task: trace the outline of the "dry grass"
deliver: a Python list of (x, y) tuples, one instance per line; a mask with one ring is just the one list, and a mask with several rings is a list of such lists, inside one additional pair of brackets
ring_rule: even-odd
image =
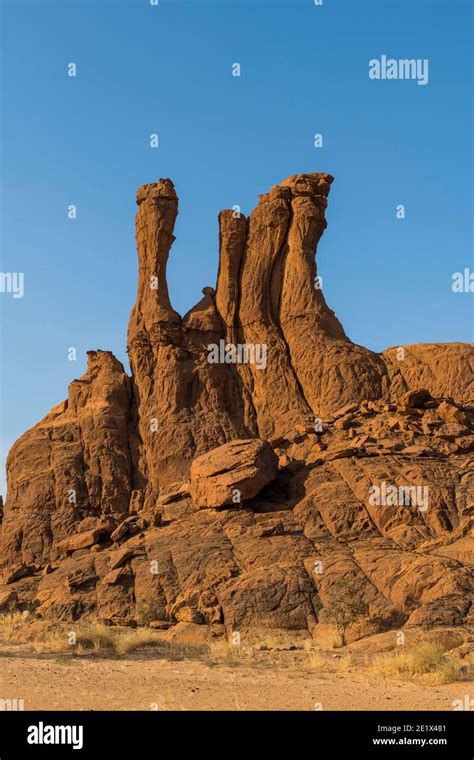
[(320, 633), (317, 638), (317, 643), (321, 648), (326, 649), (334, 649), (342, 647), (343, 643), (342, 636), (335, 626), (328, 626), (326, 631), (324, 633)]
[(101, 623), (95, 623), (85, 624), (77, 628), (48, 630), (44, 631), (33, 640), (33, 646), (36, 652), (64, 653), (101, 652), (114, 652), (116, 648), (116, 634), (113, 629)]
[(25, 624), (25, 614), (14, 610), (6, 614), (0, 616), (0, 638), (10, 643), (15, 643), (21, 638), (21, 634)]
[(212, 643), (209, 646), (211, 657), (220, 662), (224, 662), (227, 664), (240, 665), (245, 656), (249, 654), (251, 650), (244, 652), (243, 648), (234, 645), (228, 641), (225, 640)]
[(100, 623), (93, 623), (78, 627), (75, 633), (75, 644), (72, 644), (68, 638), (69, 634), (62, 634), (54, 633), (46, 637), (42, 642), (38, 642), (38, 648), (43, 651), (73, 651), (78, 653), (89, 652), (123, 656), (133, 652), (146, 650), (152, 648), (163, 658), (176, 660), (188, 658), (195, 658), (203, 655), (203, 647), (183, 646), (163, 640), (159, 633), (147, 628), (131, 629), (123, 629), (110, 627)]
[[(342, 644), (337, 630), (328, 630), (322, 641), (300, 641), (298, 660), (287, 660), (277, 651), (285, 647), (285, 637), (266, 634), (242, 646), (234, 646), (231, 641), (219, 640), (210, 644), (185, 643), (164, 638), (162, 633), (146, 628), (131, 629), (107, 626), (99, 621), (81, 624), (76, 627), (44, 627), (44, 621), (34, 621), (28, 613), (12, 610), (0, 616), (0, 643), (8, 646), (29, 644), (37, 653), (78, 654), (99, 654), (103, 656), (124, 656), (134, 652), (153, 649), (154, 656), (169, 660), (199, 659), (212, 666), (223, 664), (236, 667), (244, 664), (259, 666), (269, 665), (296, 668), (319, 672), (339, 672), (352, 668), (370, 673), (377, 678), (401, 680), (420, 680), (435, 685), (459, 681), (474, 677), (474, 654), (470, 653), (461, 660), (448, 655), (440, 642), (426, 640), (389, 652), (373, 655), (330, 654)], [(268, 652), (267, 658), (260, 657), (260, 652)]]
[(119, 636), (117, 636), (114, 643), (116, 652), (119, 654), (126, 654), (145, 648), (158, 646), (162, 643), (157, 635), (153, 630), (144, 628), (126, 631)]
[(466, 676), (466, 668), (456, 661), (446, 655), (443, 648), (438, 642), (423, 640), (411, 646), (389, 653), (377, 655), (373, 658), (369, 666), (372, 673), (381, 678), (389, 678), (401, 680), (409, 680), (420, 677), (433, 684), (441, 684), (461, 680)]
[(115, 631), (111, 628), (101, 623), (91, 623), (79, 628), (75, 632), (75, 645), (80, 650), (92, 650), (96, 651), (113, 650), (116, 648), (117, 639)]
[(21, 612), (14, 611), (0, 616), (0, 644), (16, 645), (29, 644), (37, 653), (90, 653), (114, 655), (125, 655), (137, 651), (152, 648), (159, 651), (160, 655), (168, 659), (178, 659), (202, 657), (205, 653), (209, 654), (208, 647), (165, 641), (159, 633), (148, 628), (140, 628), (136, 629), (112, 627), (98, 621), (69, 626), (65, 625), (37, 629), (35, 623)]
[(348, 670), (354, 664), (352, 655), (348, 654), (340, 655), (336, 657), (329, 655), (325, 655), (320, 652), (315, 652), (309, 656), (309, 669), (321, 672), (332, 672)]

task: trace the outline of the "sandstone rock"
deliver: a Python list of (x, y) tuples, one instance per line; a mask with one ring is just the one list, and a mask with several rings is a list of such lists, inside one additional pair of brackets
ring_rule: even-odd
[(337, 419), (334, 423), (334, 428), (337, 430), (346, 430), (351, 427), (352, 421), (351, 419)]
[(455, 422), (461, 425), (465, 426), (469, 426), (469, 420), (466, 414), (462, 410), (451, 404), (445, 401), (443, 401), (438, 405), (437, 410), (437, 414), (444, 419), (449, 422)]
[(474, 435), (467, 435), (461, 438), (455, 438), (455, 444), (458, 446), (457, 451), (460, 452), (466, 453), (474, 450)]
[(291, 461), (290, 457), (286, 454), (283, 454), (278, 457), (278, 467), (281, 468), (285, 468), (289, 465)]
[(396, 409), (398, 414), (401, 415), (411, 417), (422, 417), (423, 413), (421, 409), (409, 405), (403, 404), (399, 404)]
[(465, 435), (469, 435), (470, 429), (463, 425), (459, 424), (455, 422), (447, 422), (437, 427), (434, 432), (434, 436), (437, 437), (442, 438), (449, 441), (453, 441), (460, 437)]
[(331, 461), (348, 457), (353, 457), (358, 455), (361, 450), (359, 446), (355, 445), (349, 446), (342, 446), (328, 450), (323, 452), (321, 456), (324, 461)]
[(31, 574), (31, 568), (23, 563), (18, 563), (10, 568), (4, 575), (3, 580), (4, 585), (10, 584), (30, 574)]
[(108, 531), (103, 527), (98, 527), (78, 534), (70, 537), (59, 542), (56, 546), (57, 553), (60, 555), (64, 555), (86, 547), (90, 547), (98, 541)]
[(432, 397), (430, 393), (425, 389), (421, 389), (417, 390), (410, 390), (402, 397), (401, 402), (405, 405), (410, 408), (417, 408), (417, 409), (425, 407), (426, 402), (432, 401)]
[(113, 551), (110, 555), (110, 569), (111, 571), (121, 567), (129, 560), (133, 557), (137, 556), (140, 552), (140, 550), (133, 546), (125, 545), (120, 549)]
[(474, 382), (473, 377), (474, 349), (473, 345), (459, 343), (438, 343), (403, 346), (403, 359), (400, 359), (399, 347), (386, 350), (381, 355), (387, 368), (390, 379), (390, 395), (393, 400), (399, 400), (409, 389), (426, 388), (433, 397), (451, 397), (461, 402), (467, 401), (474, 398)]
[(224, 328), (216, 308), (213, 291), (207, 289), (203, 299), (182, 319), (171, 307), (166, 280), (166, 268), (178, 207), (178, 201), (172, 182), (167, 179), (154, 184), (142, 186), (137, 195), (138, 211), (136, 220), (139, 273), (137, 300), (130, 316), (128, 335), (128, 351), (139, 403), (133, 414), (143, 443), (137, 447), (136, 482), (142, 493), (143, 506), (147, 509), (153, 509), (162, 490), (178, 479), (188, 476), (191, 462), (195, 456), (235, 438), (247, 437), (252, 432), (247, 426), (237, 375), (231, 364), (209, 364), (209, 345), (217, 345), (225, 338)]
[(164, 507), (187, 498), (190, 494), (188, 484), (184, 484), (176, 489), (165, 493), (161, 495), (158, 499), (157, 504), (158, 507)]
[(333, 418), (336, 420), (341, 417), (352, 414), (358, 410), (358, 404), (350, 403), (338, 409), (333, 414)]
[(0, 590), (0, 611), (2, 611), (9, 608), (10, 605), (14, 605), (18, 599), (18, 595), (16, 591), (9, 589)]
[(122, 366), (110, 352), (88, 352), (88, 369), (84, 376), (70, 385), (68, 400), (57, 406), (40, 422), (17, 441), (10, 451), (7, 466), (8, 490), (8, 503), (2, 525), (2, 543), (0, 555), (0, 567), (14, 564), (20, 556), (25, 563), (37, 562), (43, 564), (51, 559), (52, 544), (65, 540), (79, 528), (81, 509), (97, 514), (124, 512), (128, 509), (132, 471), (130, 451), (133, 446), (133, 434), (128, 424), (131, 395), (130, 380), (125, 374)]
[(188, 606), (185, 606), (176, 611), (175, 616), (178, 622), (190, 623), (199, 624), (203, 623), (202, 617), (198, 610)]
[(160, 630), (166, 630), (172, 627), (173, 623), (169, 621), (165, 620), (153, 620), (148, 624), (151, 629)]
[[(184, 630), (201, 642), (226, 632), (274, 628), (307, 637), (330, 620), (333, 589), (345, 584), (347, 593), (367, 604), (367, 615), (351, 627), (351, 638), (414, 626), (472, 627), (472, 549), (469, 539), (474, 487), (472, 451), (474, 346), (457, 343), (396, 347), (379, 354), (352, 343), (316, 283), (316, 247), (326, 227), (325, 212), (333, 177), (323, 173), (294, 175), (264, 194), (248, 218), (225, 209), (219, 216), (219, 267), (216, 289), (204, 287), (196, 305), (182, 318), (171, 306), (165, 271), (173, 239), (179, 199), (169, 178), (141, 187), (137, 194), (138, 290), (129, 323), (127, 342), (132, 378), (109, 351), (89, 351), (87, 371), (70, 385), (68, 397), (15, 443), (7, 459), (8, 500), (0, 503), (0, 569), (5, 584), (0, 591), (0, 605), (15, 601), (20, 609), (32, 606), (45, 619), (76, 621), (93, 616), (115, 625), (135, 625), (138, 612), (146, 609), (152, 626), (173, 640)], [(430, 488), (426, 511), (411, 503), (373, 503), (373, 490), (382, 486)]]
[(103, 581), (104, 583), (112, 586), (116, 584), (124, 572), (124, 568), (125, 567), (121, 566), (111, 571), (104, 577)]
[[(277, 459), (270, 445), (265, 441), (257, 439), (236, 440), (217, 448), (195, 459), (191, 467), (191, 493), (194, 504), (199, 508), (232, 505), (238, 506), (243, 502), (256, 496), (262, 488), (274, 479), (277, 469)], [(239, 501), (235, 501), (235, 493), (238, 492)]]
[(65, 584), (68, 588), (73, 589), (80, 587), (89, 582), (95, 580), (95, 575), (94, 571), (90, 565), (86, 567), (80, 567), (75, 569), (66, 576), (65, 580)]
[(109, 626), (124, 627), (128, 627), (134, 629), (138, 628), (137, 621), (131, 618), (116, 616), (108, 618), (106, 617), (101, 618), (101, 622)]
[(433, 451), (424, 447), (420, 445), (415, 444), (401, 449), (401, 453), (404, 455), (425, 456), (433, 453)]
[(138, 529), (137, 523), (139, 518), (135, 515), (132, 515), (121, 522), (119, 526), (111, 533), (110, 537), (113, 542), (117, 542), (126, 535), (134, 532), (134, 529)]
[(327, 445), (325, 442), (321, 441), (313, 445), (313, 451), (318, 452), (325, 451), (323, 450), (327, 449)]

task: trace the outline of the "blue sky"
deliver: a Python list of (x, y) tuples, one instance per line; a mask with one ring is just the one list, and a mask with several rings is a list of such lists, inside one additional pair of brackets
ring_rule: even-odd
[[(326, 297), (352, 339), (375, 350), (414, 342), (472, 341), (472, 294), (451, 292), (452, 273), (472, 267), (472, 2), (326, 1), (318, 8), (312, 0), (223, 2), (161, 0), (155, 7), (148, 0), (59, 2), (2, 1), (1, 251), (3, 272), (25, 272), (25, 294), (21, 300), (0, 293), (2, 313), (2, 444), (3, 450), (67, 395), (67, 385), (85, 370), (87, 349), (110, 349), (126, 364), (125, 341), (128, 316), (135, 297), (137, 270), (134, 235), (135, 191), (142, 183), (172, 177), (181, 202), (168, 276), (173, 307), (183, 313), (199, 299), (202, 286), (216, 284), (219, 210), (237, 204), (248, 214), (261, 193), (294, 172), (330, 171), (335, 177), (329, 200), (328, 225), (317, 254)], [(420, 87), (415, 81), (375, 81), (368, 78), (368, 60), (381, 57), (429, 59), (429, 84)], [(160, 148), (149, 148), (149, 134), (158, 132)], [(313, 134), (322, 132), (324, 148), (314, 148)], [(68, 204), (77, 205), (77, 220), (67, 219)], [(406, 219), (396, 219), (396, 204), (405, 204)], [(67, 65), (77, 64), (77, 78), (67, 77)], [(68, 361), (68, 347), (77, 348), (77, 362)], [(231, 76), (234, 62), (241, 64), (241, 77)]]

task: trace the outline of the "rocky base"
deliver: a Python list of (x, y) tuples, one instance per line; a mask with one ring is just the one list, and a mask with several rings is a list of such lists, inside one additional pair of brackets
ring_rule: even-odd
[[(364, 612), (347, 628), (350, 639), (394, 629), (436, 625), (457, 626), (472, 625), (472, 561), (474, 542), (470, 530), (474, 437), (472, 430), (474, 411), (444, 400), (429, 399), (420, 408), (375, 401), (353, 405), (322, 421), (322, 430), (291, 430), (272, 444), (279, 463), (277, 477), (252, 499), (218, 508), (204, 508), (191, 500), (191, 483), (177, 484), (161, 497), (154, 510), (119, 516), (87, 517), (72, 536), (55, 544), (49, 563), (19, 563), (9, 569), (0, 588), (0, 605), (4, 609), (13, 604), (34, 611), (36, 616), (66, 620), (97, 619), (119, 624), (150, 624), (163, 629), (180, 622), (225, 625), (229, 633), (254, 626), (308, 631), (317, 638), (318, 629), (337, 619), (333, 596), (358, 598)], [(398, 504), (400, 487), (419, 486), (408, 494), (414, 503)]]

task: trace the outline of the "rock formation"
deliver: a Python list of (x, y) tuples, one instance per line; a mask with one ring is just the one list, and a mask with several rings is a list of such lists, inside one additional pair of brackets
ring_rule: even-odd
[(313, 635), (332, 618), (333, 591), (344, 586), (363, 601), (368, 613), (352, 625), (352, 638), (405, 626), (466, 626), (473, 621), (472, 539), (474, 418), (473, 347), (462, 343), (394, 347), (379, 355), (352, 343), (318, 287), (315, 251), (326, 225), (325, 213), (332, 177), (326, 173), (292, 176), (263, 195), (248, 219), (228, 209), (219, 215), (219, 267), (216, 289), (204, 287), (202, 298), (183, 318), (172, 309), (165, 274), (179, 201), (170, 179), (142, 186), (137, 195), (136, 233), (139, 269), (137, 300), (129, 319), (128, 343), (131, 377), (109, 351), (90, 351), (87, 372), (70, 385), (68, 397), (13, 445), (7, 463), (8, 497), (0, 517), (0, 610), (14, 603), (38, 616), (69, 620), (97, 618), (117, 623), (146, 619), (161, 628), (182, 621), (242, 630), (249, 626), (306, 629)]

